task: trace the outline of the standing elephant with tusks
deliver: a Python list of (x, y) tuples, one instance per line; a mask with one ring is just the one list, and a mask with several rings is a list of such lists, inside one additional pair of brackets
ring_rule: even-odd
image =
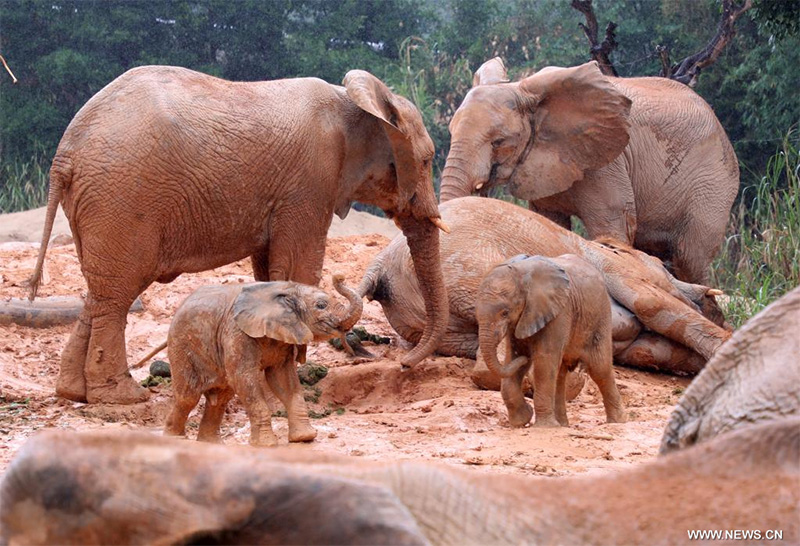
[(394, 219), (408, 239), (426, 306), (426, 329), (418, 344), (402, 361), (415, 364), (434, 350), (447, 322), (447, 303), (439, 262), (438, 228), (446, 229), (440, 218), (431, 178), (434, 148), (418, 110), (372, 75), (360, 70), (349, 71), (341, 88), (313, 78), (244, 83), (227, 81), (178, 67), (148, 66), (129, 70), (95, 95), (75, 116), (61, 140), (51, 168), (49, 201), (41, 249), (32, 280), (30, 299), (35, 297), (57, 206), (62, 204), (75, 239), (76, 251), (89, 289), (86, 304), (63, 352), (56, 393), (70, 400), (127, 404), (144, 400), (148, 394), (132, 380), (127, 367), (124, 334), (127, 310), (138, 295), (154, 282), (169, 283), (182, 273), (207, 270), (250, 256), (256, 281), (290, 280), (315, 285), (320, 281), (327, 232), (334, 213), (344, 218), (354, 200), (376, 205)]

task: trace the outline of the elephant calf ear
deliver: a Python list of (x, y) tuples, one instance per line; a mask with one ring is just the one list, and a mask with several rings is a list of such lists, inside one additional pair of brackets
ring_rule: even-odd
[(309, 343), (313, 340), (313, 333), (305, 323), (300, 310), (302, 305), (301, 301), (285, 283), (255, 283), (245, 286), (234, 302), (233, 311), (233, 317), (237, 327), (250, 337), (255, 338), (261, 338), (266, 337), (290, 344), (301, 345)]
[(594, 170), (609, 164), (622, 152), (629, 142), (629, 116), (631, 100), (620, 92), (599, 69), (595, 61), (570, 68), (545, 68), (520, 82), (520, 90), (532, 109), (532, 128), (533, 142), (528, 156), (518, 171), (517, 177), (534, 181), (514, 192), (517, 197), (530, 200), (535, 200), (566, 191), (575, 182), (583, 178), (585, 170)]
[(569, 300), (570, 282), (569, 278), (565, 271), (555, 263), (545, 258), (539, 257), (533, 257), (526, 260), (526, 274), (522, 276), (523, 291), (526, 295), (525, 306), (515, 329), (514, 336), (519, 339), (531, 337), (557, 316), (566, 306)]
[(475, 87), (481, 85), (490, 85), (500, 83), (507, 83), (509, 81), (504, 63), (500, 57), (495, 57), (482, 64), (474, 74), (472, 85)]
[[(356, 105), (382, 122), (383, 128), (389, 140), (392, 149), (397, 177), (398, 193), (398, 206), (401, 210), (408, 205), (418, 188), (418, 181), (426, 179), (422, 176), (425, 159), (433, 156), (433, 144), (425, 128), (420, 114), (416, 107), (406, 99), (391, 92), (384, 83), (373, 75), (363, 70), (352, 70), (347, 73), (343, 81), (347, 94)], [(428, 216), (438, 216), (438, 210), (427, 211)]]

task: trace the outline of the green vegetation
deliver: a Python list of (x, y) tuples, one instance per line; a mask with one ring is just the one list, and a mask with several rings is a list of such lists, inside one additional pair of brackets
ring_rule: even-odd
[(798, 129), (787, 134), (779, 151), (768, 161), (766, 172), (757, 183), (744, 187), (740, 200), (732, 215), (733, 234), (728, 237), (713, 268), (714, 284), (724, 288), (729, 297), (726, 313), (730, 322), (737, 327), (774, 300), (800, 284), (800, 151), (798, 145)]
[[(470, 87), (473, 71), (484, 61), (499, 54), (505, 61), (513, 80), (548, 65), (570, 66), (588, 60), (588, 44), (579, 26), (584, 18), (565, 0), (202, 0), (131, 2), (127, 0), (24, 0), (0, 3), (0, 49), (20, 81), (15, 86), (3, 71), (0, 79), (0, 214), (44, 205), (49, 164), (64, 129), (81, 106), (102, 87), (128, 69), (145, 64), (166, 64), (183, 66), (233, 80), (261, 80), (312, 75), (336, 84), (352, 68), (369, 70), (418, 106), (438, 152), (433, 166), (436, 185), (449, 149), (448, 122)], [(800, 77), (800, 3), (754, 0), (754, 8), (736, 23), (737, 34), (714, 65), (704, 70), (696, 90), (711, 104), (734, 144), (742, 169), (742, 190), (732, 218), (731, 232), (713, 277), (733, 298), (730, 307), (737, 324), (798, 282), (797, 128), (784, 138), (786, 131), (800, 121), (796, 84)], [(668, 47), (673, 63), (701, 49), (711, 38), (720, 15), (720, 0), (593, 0), (601, 32), (608, 21), (616, 22), (618, 47), (610, 57), (621, 76), (656, 75), (660, 69), (657, 45)]]

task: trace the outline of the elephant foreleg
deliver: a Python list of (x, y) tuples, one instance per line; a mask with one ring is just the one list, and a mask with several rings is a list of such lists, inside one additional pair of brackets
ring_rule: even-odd
[(270, 387), (286, 408), (288, 420), (288, 437), (290, 442), (304, 442), (311, 441), (317, 436), (317, 431), (310, 425), (307, 406), (303, 396), (303, 390), (299, 382), (294, 363), (290, 361), (285, 364), (274, 366), (267, 368), (265, 373), (267, 381)]

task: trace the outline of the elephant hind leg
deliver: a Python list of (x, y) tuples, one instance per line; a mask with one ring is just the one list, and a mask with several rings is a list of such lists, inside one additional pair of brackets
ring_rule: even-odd
[(186, 392), (178, 392), (178, 389), (174, 389), (174, 397), (173, 406), (171, 411), (167, 418), (164, 431), (164, 435), (175, 436), (184, 436), (186, 422), (191, 412), (197, 405), (200, 399), (201, 393), (192, 391)]
[(591, 379), (596, 383), (601, 394), (608, 423), (621, 423), (626, 421), (624, 408), (620, 394), (616, 384), (613, 366), (613, 358), (611, 350), (611, 342), (609, 338), (601, 344), (601, 346), (590, 352), (584, 359), (587, 371)]
[(206, 402), (204, 412), (200, 424), (197, 439), (201, 441), (221, 443), (220, 428), (228, 403), (234, 395), (233, 390), (229, 389), (216, 389), (205, 393)]
[(94, 298), (86, 302), (86, 310), (91, 317), (91, 329), (85, 371), (88, 403), (134, 404), (148, 400), (149, 392), (134, 381), (128, 369), (125, 345), (125, 329), (128, 310), (138, 293), (129, 298), (108, 301), (101, 304)]
[(650, 370), (665, 371), (679, 375), (693, 375), (699, 373), (705, 365), (706, 359), (687, 347), (654, 333), (643, 333), (630, 345), (624, 350), (615, 356), (615, 360), (622, 365)]
[(66, 347), (62, 353), (59, 374), (56, 384), (56, 395), (77, 402), (87, 402), (87, 397), (85, 371), (86, 362), (91, 330), (91, 318), (84, 307), (73, 329)]
[(562, 364), (558, 371), (556, 380), (555, 401), (554, 407), (556, 419), (561, 426), (569, 426), (569, 423), (566, 408), (566, 397), (567, 399), (566, 388), (568, 368), (566, 365)]

